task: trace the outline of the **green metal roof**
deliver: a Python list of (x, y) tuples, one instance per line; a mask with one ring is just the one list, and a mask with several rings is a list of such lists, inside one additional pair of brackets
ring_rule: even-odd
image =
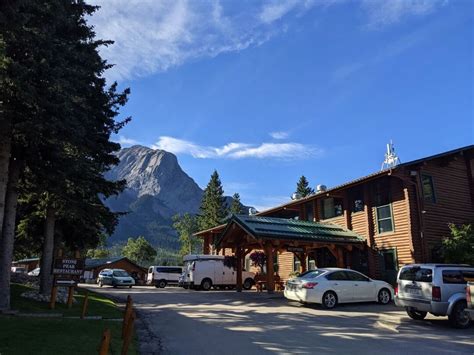
[(334, 224), (324, 223), (320, 223), (290, 219), (242, 215), (233, 215), (226, 227), (219, 237), (216, 245), (219, 245), (228, 230), (233, 223), (237, 224), (249, 234), (257, 238), (279, 239), (297, 241), (332, 242), (338, 243), (342, 242), (357, 243), (362, 243), (365, 239), (352, 231), (343, 228)]

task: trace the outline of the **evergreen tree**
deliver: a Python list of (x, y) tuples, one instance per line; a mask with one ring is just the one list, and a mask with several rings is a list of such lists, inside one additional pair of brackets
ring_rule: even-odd
[(233, 214), (242, 214), (243, 212), (243, 208), (240, 199), (240, 195), (237, 193), (233, 193), (235, 194), (231, 197), (233, 198), (232, 203), (230, 208), (230, 212)]
[(179, 215), (175, 215), (173, 218), (173, 226), (178, 233), (180, 244), (181, 242), (180, 255), (182, 256), (193, 253), (198, 254), (202, 251), (202, 242), (200, 238), (193, 236), (193, 235), (197, 230), (197, 222), (195, 217), (187, 213), (186, 212), (183, 216)]
[(305, 176), (301, 176), (297, 184), (296, 193), (299, 197), (300, 198), (301, 198), (314, 194), (314, 189), (311, 188)]
[(2, 190), (8, 180), (4, 202), (3, 225), (0, 249), (0, 309), (9, 307), (9, 274), (15, 232), (18, 192), (24, 193), (26, 201), (36, 201), (35, 217), (42, 222), (43, 238), (41, 289), (46, 293), (51, 283), (50, 272), (55, 234), (68, 229), (75, 236), (71, 243), (78, 245), (92, 244), (98, 233), (113, 231), (118, 216), (108, 211), (99, 195), (107, 197), (120, 191), (124, 186), (123, 182), (109, 183), (102, 176), (118, 160), (114, 154), (121, 146), (109, 140), (111, 134), (116, 133), (126, 122), (115, 123), (119, 107), (126, 102), (128, 90), (117, 94), (115, 83), (108, 89), (102, 73), (110, 66), (99, 57), (98, 48), (111, 42), (95, 40), (92, 28), (84, 20), (97, 9), (81, 1), (45, 0), (5, 1), (0, 2), (0, 24), (7, 65), (5, 71), (1, 67), (2, 60), (0, 55), (0, 93), (4, 102), (0, 125), (0, 212), (3, 205)]
[(214, 171), (204, 192), (200, 208), (200, 214), (198, 220), (200, 230), (211, 228), (217, 226), (223, 222), (226, 215), (225, 201), (223, 188), (217, 171)]
[(137, 239), (129, 238), (127, 244), (123, 247), (122, 251), (122, 255), (142, 266), (149, 266), (148, 264), (153, 261), (157, 254), (157, 252), (151, 245), (143, 236), (139, 236)]

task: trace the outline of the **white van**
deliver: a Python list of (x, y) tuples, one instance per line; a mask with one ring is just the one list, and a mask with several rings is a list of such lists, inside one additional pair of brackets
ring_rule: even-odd
[(183, 272), (183, 268), (179, 266), (150, 266), (148, 270), (147, 279), (147, 285), (154, 285), (158, 288), (163, 288), (170, 284), (178, 284), (179, 278)]
[[(214, 255), (188, 255), (183, 258), (185, 263), (183, 276), (179, 284), (185, 288), (209, 290), (213, 287), (227, 287), (236, 288), (236, 283), (237, 271), (224, 265), (224, 256)], [(255, 282), (254, 280), (255, 274), (247, 271), (243, 271), (242, 276), (243, 284), (243, 288), (247, 290), (251, 288)]]

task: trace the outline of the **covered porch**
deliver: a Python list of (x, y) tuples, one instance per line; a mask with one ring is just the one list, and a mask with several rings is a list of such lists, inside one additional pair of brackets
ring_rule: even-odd
[(336, 225), (290, 219), (255, 216), (233, 215), (218, 237), (215, 238), (214, 247), (216, 252), (225, 249), (231, 249), (236, 258), (237, 286), (238, 293), (242, 290), (242, 274), (245, 257), (253, 250), (263, 250), (266, 257), (266, 285), (268, 293), (273, 293), (275, 289), (275, 279), (274, 256), (280, 252), (292, 252), (300, 262), (302, 272), (308, 271), (307, 258), (308, 254), (322, 248), (326, 248), (335, 258), (337, 267), (347, 267), (347, 251), (352, 251), (355, 247), (362, 250), (366, 248), (365, 240), (355, 233)]

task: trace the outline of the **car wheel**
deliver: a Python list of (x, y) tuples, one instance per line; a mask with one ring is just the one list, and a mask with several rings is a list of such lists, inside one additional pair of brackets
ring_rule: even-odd
[(165, 288), (167, 284), (166, 280), (159, 280), (157, 285), (158, 285), (157, 287), (161, 288)]
[(201, 284), (201, 288), (205, 291), (209, 291), (210, 290), (212, 286), (212, 282), (211, 280), (206, 278), (207, 279), (202, 280)]
[(384, 305), (388, 304), (391, 300), (391, 294), (389, 290), (385, 288), (384, 288), (380, 290), (378, 294), (378, 301), (379, 303)]
[(415, 320), (422, 320), (426, 317), (427, 313), (427, 312), (420, 311), (407, 309), (406, 311), (409, 317)]
[(254, 281), (252, 279), (248, 278), (244, 281), (243, 286), (243, 288), (246, 290), (250, 290), (252, 287), (254, 283)]
[(452, 326), (456, 328), (463, 329), (468, 328), (470, 325), (470, 319), (465, 309), (467, 307), (467, 303), (464, 301), (458, 301), (454, 306), (448, 318)]
[(331, 309), (335, 307), (336, 306), (338, 301), (336, 293), (332, 291), (327, 291), (329, 292), (324, 293), (322, 300), (322, 306), (327, 309)]

